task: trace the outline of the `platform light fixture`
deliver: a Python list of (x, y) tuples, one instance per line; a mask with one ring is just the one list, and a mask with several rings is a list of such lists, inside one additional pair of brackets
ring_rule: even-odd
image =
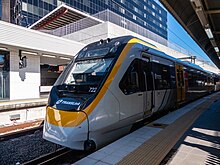
[(209, 26), (208, 21), (204, 12), (202, 8), (203, 7), (198, 7), (200, 8), (196, 8), (195, 10), (200, 21), (203, 27), (205, 27)]
[(0, 47), (0, 51), (1, 50), (7, 51), (8, 49), (4, 47)]
[(206, 28), (208, 29), (205, 29), (205, 31), (207, 35), (209, 38), (210, 39), (214, 38), (213, 37), (213, 36), (212, 32), (210, 28)]
[(39, 54), (35, 52), (25, 51), (22, 50), (21, 53), (24, 54), (34, 55), (38, 55)]
[(213, 47), (216, 47), (216, 43), (214, 39), (210, 39), (210, 41)]
[(192, 4), (193, 3), (194, 3), (196, 7), (201, 7), (202, 5), (200, 0), (190, 0)]
[(59, 57), (60, 59), (67, 60), (71, 60), (71, 58), (65, 57)]
[(50, 66), (59, 66), (56, 64), (47, 64)]
[(42, 56), (46, 57), (55, 58), (57, 57), (54, 55), (43, 54)]
[(197, 15), (199, 20), (201, 21), (199, 22), (203, 25), (201, 26), (208, 28), (209, 24), (206, 13), (205, 13), (204, 9), (200, 0), (190, 0), (193, 7)]
[(215, 51), (218, 53), (219, 52), (219, 48), (218, 47), (214, 47)]

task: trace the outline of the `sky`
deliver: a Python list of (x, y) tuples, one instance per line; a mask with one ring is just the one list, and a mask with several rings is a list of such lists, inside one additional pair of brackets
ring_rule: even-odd
[(199, 60), (200, 59), (201, 59), (207, 62), (207, 61), (212, 63), (208, 56), (206, 54), (197, 44), (184, 29), (175, 19), (163, 6), (159, 1), (160, 0), (154, 0), (159, 4), (166, 10), (168, 14), (167, 15), (168, 20), (167, 25), (168, 29), (168, 40), (173, 43), (174, 43), (191, 52), (192, 54), (197, 56)]
[(198, 58), (202, 59), (206, 61), (210, 61), (209, 57), (205, 54), (205, 53), (197, 44), (178, 22), (174, 19), (172, 15), (168, 12), (168, 24), (167, 22), (168, 28), (168, 40), (179, 45), (183, 48), (190, 51), (192, 54), (198, 56)]

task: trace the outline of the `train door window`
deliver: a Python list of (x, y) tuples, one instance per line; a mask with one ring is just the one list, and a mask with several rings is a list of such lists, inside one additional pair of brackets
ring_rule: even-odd
[(181, 77), (181, 83), (183, 87), (184, 85), (184, 75), (183, 70), (180, 71)]
[[(141, 67), (141, 69), (143, 73), (144, 73), (146, 77), (147, 89), (147, 91), (149, 91), (153, 90), (153, 78), (151, 72), (152, 74), (151, 64), (150, 60), (146, 61), (143, 61), (142, 59), (141, 64), (142, 69)], [(146, 88), (146, 87), (144, 88), (145, 90)]]
[(189, 83), (189, 71), (186, 67), (184, 70), (184, 78), (185, 86), (185, 90), (188, 91)]
[(153, 63), (152, 69), (153, 69), (155, 81), (155, 89), (157, 90), (170, 89), (171, 87), (171, 82), (170, 67), (162, 64), (157, 63)]
[(181, 86), (180, 81), (180, 72), (178, 68), (177, 70), (177, 81), (178, 83), (177, 84), (179, 88)]
[(168, 67), (170, 68), (170, 73), (171, 83), (170, 84), (172, 89), (175, 88), (176, 88), (176, 80), (175, 71), (175, 67), (173, 66)]
[(130, 65), (124, 75), (119, 84), (119, 88), (121, 89), (124, 94), (126, 94), (126, 95), (135, 93), (141, 91), (140, 79), (139, 64), (140, 61), (137, 59), (135, 59)]
[(184, 76), (183, 71), (184, 70), (177, 69), (177, 75), (178, 87), (180, 87), (184, 86), (184, 79), (183, 74)]

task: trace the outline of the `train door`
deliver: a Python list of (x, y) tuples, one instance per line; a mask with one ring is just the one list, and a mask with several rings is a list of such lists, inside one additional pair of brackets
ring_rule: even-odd
[(185, 90), (184, 75), (184, 67), (182, 65), (176, 64), (176, 74), (177, 90), (177, 103), (180, 103), (185, 101)]
[(143, 73), (143, 81), (144, 83), (143, 88), (144, 94), (143, 92), (144, 97), (143, 95), (144, 102), (143, 106), (144, 116), (148, 116), (148, 115), (152, 114), (152, 110), (154, 106), (154, 82), (152, 70), (152, 66), (150, 60), (150, 56), (145, 53), (143, 53), (142, 56), (143, 58), (141, 62), (141, 70)]
[(140, 62), (142, 62), (138, 59), (135, 59), (130, 65), (120, 81), (119, 86), (121, 90), (124, 94), (119, 98), (120, 104), (120, 120), (128, 118), (143, 113), (143, 96), (142, 85), (140, 67)]

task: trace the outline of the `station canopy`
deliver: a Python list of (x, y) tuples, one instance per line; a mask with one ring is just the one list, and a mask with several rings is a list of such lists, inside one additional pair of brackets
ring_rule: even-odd
[(98, 23), (102, 23), (102, 21), (96, 18), (91, 16), (88, 14), (82, 12), (64, 4), (62, 4), (39, 20), (33, 24), (29, 27), (30, 29), (41, 30), (53, 30), (64, 26), (82, 19), (87, 18), (88, 21), (94, 22), (98, 24)]
[(160, 1), (166, 8), (176, 19), (191, 36), (203, 50), (215, 64), (220, 70), (220, 62), (219, 58), (220, 54), (219, 52), (220, 46), (220, 0), (160, 0)]

